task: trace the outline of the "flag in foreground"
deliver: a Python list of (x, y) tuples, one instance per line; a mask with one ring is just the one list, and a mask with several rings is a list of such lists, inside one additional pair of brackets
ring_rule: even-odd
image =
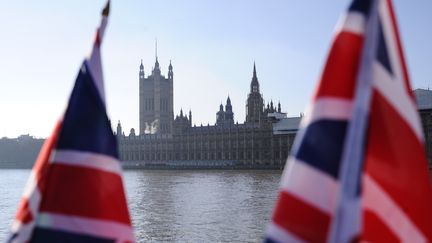
[(12, 233), (8, 242), (134, 242), (134, 238), (125, 196), (122, 180), (121, 168), (118, 159), (118, 151), (116, 138), (113, 134), (106, 112), (100, 52), (100, 47), (107, 21), (109, 10), (109, 1), (102, 13), (101, 25), (97, 31), (94, 45), (90, 57), (83, 62), (70, 98), (65, 114), (43, 146), (32, 171), (17, 213), (12, 225)]
[(338, 27), (322, 76), (310, 108), (302, 122), (301, 128), (283, 174), (279, 191), (279, 197), (266, 233), (266, 242), (349, 242), (355, 240), (375, 242), (425, 242), (432, 241), (432, 193), (429, 180), (422, 131), (405, 64), (391, 0), (354, 0)]

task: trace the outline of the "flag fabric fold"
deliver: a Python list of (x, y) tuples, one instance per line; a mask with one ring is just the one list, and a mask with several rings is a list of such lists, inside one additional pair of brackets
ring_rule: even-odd
[(33, 168), (11, 229), (11, 236), (7, 242), (135, 242), (134, 238), (122, 179), (122, 171), (119, 161), (117, 141), (112, 131), (110, 122), (106, 112), (100, 49), (108, 18), (109, 6), (109, 1), (102, 13), (102, 21), (98, 29), (90, 57), (85, 59), (80, 69), (65, 112), (51, 135), (46, 141), (41, 150)]
[(428, 177), (427, 163), (419, 117), (409, 82), (408, 75), (391, 0), (353, 0), (339, 24), (321, 78), (309, 108), (303, 120), (292, 151), (281, 179), (278, 198), (271, 220), (267, 227), (266, 242), (347, 242), (355, 240), (362, 240), (374, 242), (389, 242), (393, 241), (420, 242), (432, 241), (432, 192)]

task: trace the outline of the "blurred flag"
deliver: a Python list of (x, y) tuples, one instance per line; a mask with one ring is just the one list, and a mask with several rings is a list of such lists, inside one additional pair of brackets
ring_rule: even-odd
[(432, 241), (432, 195), (424, 147), (424, 140), (416, 105), (412, 93), (405, 64), (391, 0), (354, 0), (351, 4), (336, 31), (335, 37), (319, 84), (301, 128), (283, 174), (279, 191), (279, 197), (272, 218), (267, 227), (266, 242), (348, 242), (358, 240), (374, 242), (423, 242)]
[(109, 11), (109, 1), (102, 13), (102, 20), (97, 32), (92, 52), (89, 58), (84, 60), (75, 83), (65, 114), (43, 146), (31, 174), (12, 226), (12, 232), (8, 242), (134, 242), (134, 238), (127, 206), (123, 184), (121, 167), (118, 160), (118, 150), (116, 138), (113, 134), (106, 112), (100, 52), (100, 47), (107, 22)]

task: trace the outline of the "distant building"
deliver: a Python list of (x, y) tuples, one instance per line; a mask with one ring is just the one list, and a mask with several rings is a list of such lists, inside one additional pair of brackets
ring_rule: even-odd
[(261, 93), (255, 63), (253, 69), (253, 73), (246, 105), (246, 121), (242, 124), (234, 123), (234, 115), (230, 97), (227, 98), (225, 106), (221, 103), (216, 114), (215, 125), (199, 126), (192, 126), (192, 111), (187, 116), (181, 109), (179, 115), (173, 118), (173, 68), (170, 62), (167, 79), (161, 75), (158, 60), (156, 56), (156, 63), (151, 75), (145, 78), (144, 68), (141, 63), (139, 72), (140, 92), (140, 133), (135, 135), (135, 130), (131, 129), (129, 135), (125, 136), (119, 120), (116, 133), (119, 139), (120, 155), (125, 164), (183, 166), (210, 166), (269, 167), (282, 168), (284, 165), (299, 125), (301, 117), (287, 118), (286, 113), (282, 113), (281, 104), (275, 105), (272, 100), (264, 107), (264, 100)]
[(432, 169), (432, 113), (432, 91), (428, 89), (416, 89), (413, 91), (415, 96), (419, 113), (421, 118), (425, 140), (427, 155), (429, 163), (429, 168)]
[[(139, 135), (133, 129), (125, 136), (119, 120), (116, 133), (119, 141), (120, 157), (126, 164), (151, 166), (156, 165), (199, 167), (206, 166), (210, 167), (225, 166), (282, 168), (290, 151), (302, 117), (295, 117), (287, 118), (286, 113), (282, 112), (280, 103), (276, 105), (271, 101), (266, 104), (261, 93), (255, 64), (254, 63), (250, 90), (246, 102), (246, 118), (244, 124), (234, 123), (234, 114), (230, 97), (227, 98), (225, 106), (221, 103), (216, 114), (215, 125), (197, 126), (192, 126), (192, 111), (187, 114), (180, 110), (180, 114), (174, 118), (173, 111), (173, 65), (169, 64), (167, 77), (161, 74), (157, 56), (155, 64), (150, 75), (146, 77), (142, 61), (139, 70), (139, 110), (140, 124)], [(432, 169), (432, 91), (423, 89), (415, 89), (414, 92), (425, 136), (426, 148), (430, 168)]]
[(26, 135), (22, 135), (16, 138), (8, 138), (4, 137), (0, 139), (0, 168), (32, 168), (32, 167), (45, 139), (35, 138), (27, 134)]

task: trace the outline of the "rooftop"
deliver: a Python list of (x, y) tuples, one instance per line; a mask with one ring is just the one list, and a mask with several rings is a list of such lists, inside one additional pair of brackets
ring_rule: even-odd
[(301, 119), (303, 117), (288, 117), (290, 118), (285, 118), (281, 119), (277, 122), (273, 124), (273, 133), (276, 134), (292, 134), (297, 132), (299, 128)]
[(419, 110), (428, 109), (432, 109), (432, 90), (426, 89), (416, 89), (413, 91), (414, 93), (417, 105)]

